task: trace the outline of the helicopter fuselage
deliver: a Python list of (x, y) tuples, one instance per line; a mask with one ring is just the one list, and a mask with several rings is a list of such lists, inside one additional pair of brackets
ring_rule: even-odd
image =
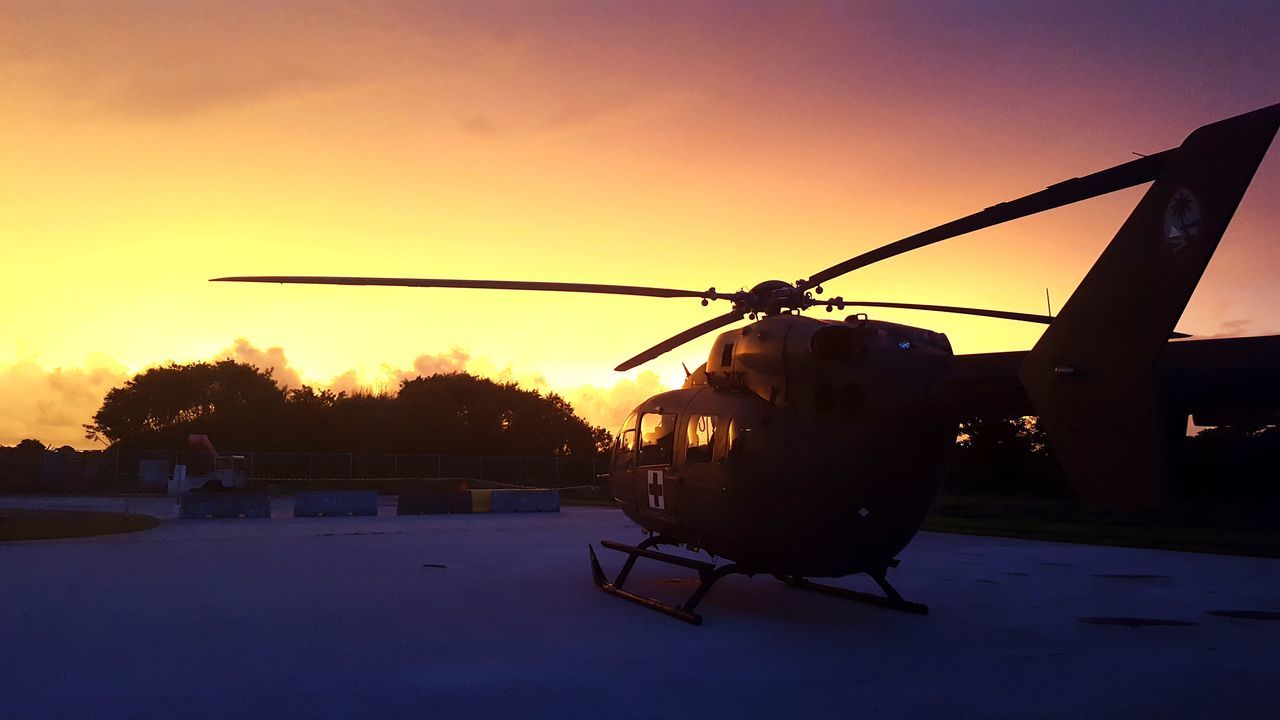
[(854, 316), (842, 323), (782, 313), (718, 336), (707, 364), (688, 376), (685, 387), (647, 399), (626, 421), (616, 442), (611, 469), (613, 491), (629, 518), (665, 538), (733, 560), (748, 571), (814, 577), (836, 577), (886, 565), (915, 535), (940, 487), (956, 437), (956, 418), (942, 418), (928, 404), (930, 381), (952, 356), (950, 346), (943, 334)]

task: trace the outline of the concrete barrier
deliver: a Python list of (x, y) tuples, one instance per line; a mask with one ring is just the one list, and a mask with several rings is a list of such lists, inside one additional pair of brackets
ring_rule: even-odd
[(480, 490), (469, 490), (470, 493), (473, 513), (488, 513), (492, 511), (492, 490), (482, 489)]
[(310, 491), (297, 493), (295, 497), (293, 515), (297, 517), (351, 516), (377, 516), (377, 491)]
[(397, 515), (430, 514), (473, 513), (471, 494), (466, 490), (455, 490), (450, 492), (416, 491), (402, 491), (398, 497), (397, 508)]
[(266, 493), (228, 492), (186, 492), (179, 497), (179, 517), (183, 519), (267, 518), (271, 518), (271, 509), (270, 496)]
[(544, 512), (559, 512), (560, 508), (559, 490), (551, 489), (499, 489), (486, 491), (491, 493), (491, 513)]

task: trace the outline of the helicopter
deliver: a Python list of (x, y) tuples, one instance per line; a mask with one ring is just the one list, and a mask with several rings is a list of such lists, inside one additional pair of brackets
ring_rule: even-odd
[[(619, 372), (636, 367), (692, 340), (745, 319), (750, 323), (718, 334), (703, 365), (688, 373), (683, 387), (648, 398), (627, 417), (615, 438), (610, 465), (610, 486), (623, 511), (649, 535), (636, 545), (602, 539), (601, 546), (625, 554), (623, 566), (611, 580), (589, 545), (593, 582), (605, 592), (698, 625), (697, 605), (718, 580), (732, 574), (769, 574), (792, 586), (923, 615), (928, 606), (902, 598), (886, 574), (918, 531), (939, 492), (956, 440), (958, 423), (963, 416), (1039, 416), (1069, 481), (1083, 498), (1099, 503), (1155, 508), (1168, 502), (1169, 448), (1192, 416), (1197, 424), (1273, 423), (1280, 419), (1280, 336), (1192, 340), (1173, 330), (1280, 125), (1279, 103), (1198, 128), (1179, 146), (1062, 182), (871, 250), (793, 282), (770, 280), (737, 292), (635, 286), (527, 281), (307, 276), (238, 276), (215, 281), (461, 288), (597, 293), (728, 302), (732, 308), (618, 364)], [(954, 306), (823, 298), (823, 285), (854, 270), (964, 234), (1145, 183), (1152, 184), (1056, 317)], [(801, 313), (821, 306), (828, 314), (848, 308), (903, 308), (1045, 323), (1046, 331), (1029, 351), (955, 355), (945, 333), (874, 319), (863, 313), (821, 320)], [(643, 558), (696, 571), (700, 582), (689, 598), (677, 605), (624, 589), (636, 561)], [(862, 573), (870, 576), (884, 594), (866, 593), (812, 582)], [(712, 561), (654, 549), (663, 545), (711, 555)]]

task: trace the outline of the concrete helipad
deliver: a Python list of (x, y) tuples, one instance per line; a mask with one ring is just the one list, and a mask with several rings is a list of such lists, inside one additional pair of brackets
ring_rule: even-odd
[[(140, 718), (573, 717), (642, 718), (725, 717), (1272, 718), (1280, 715), (1280, 621), (1219, 617), (1206, 611), (1280, 611), (1280, 561), (923, 533), (905, 553), (893, 578), (905, 596), (931, 605), (929, 616), (913, 616), (792, 589), (767, 578), (729, 578), (698, 608), (707, 621), (697, 628), (605, 595), (590, 584), (586, 545), (603, 537), (638, 540), (638, 530), (615, 509), (569, 508), (558, 514), (395, 517), (387, 507), (378, 518), (292, 518), (284, 502), (271, 520), (181, 521), (169, 518), (152, 532), (99, 538), (0, 544), (0, 714), (7, 718)], [(683, 573), (642, 561), (633, 577), (635, 590), (676, 599), (690, 591)], [(130, 509), (173, 518), (172, 500), (4, 500), (13, 504)], [(1177, 622), (1131, 627), (1126, 618)], [(601, 559), (613, 571), (621, 559), (606, 550)], [(837, 583), (870, 588), (864, 577)]]

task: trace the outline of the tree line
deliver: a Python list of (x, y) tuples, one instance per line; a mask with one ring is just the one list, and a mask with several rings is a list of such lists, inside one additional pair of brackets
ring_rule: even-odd
[(304, 387), (289, 389), (279, 387), (268, 370), (230, 360), (153, 367), (110, 391), (86, 428), (86, 436), (116, 449), (182, 449), (189, 434), (207, 434), (220, 450), (381, 453), (424, 453), (546, 456), (594, 456), (608, 448), (609, 432), (580, 418), (564, 398), (460, 372), (403, 380), (394, 393), (343, 393)]
[[(943, 492), (954, 495), (988, 495), (1037, 499), (1065, 499), (1074, 495), (1053, 452), (1051, 442), (1037, 418), (978, 418), (968, 418), (960, 423), (957, 448)], [(1280, 463), (1280, 427), (1272, 426), (1225, 426), (1205, 428), (1193, 436), (1171, 439), (1171, 494), (1178, 500), (1190, 503), (1225, 503), (1273, 505), (1280, 500), (1280, 483), (1275, 482), (1277, 467)]]
[[(611, 441), (609, 430), (588, 424), (563, 398), (463, 373), (440, 374), (403, 381), (395, 392), (349, 394), (309, 388), (281, 389), (268, 370), (230, 360), (153, 367), (110, 391), (86, 428), (87, 437), (117, 450), (181, 450), (189, 434), (206, 434), (222, 450), (298, 452), (409, 453), (454, 455), (597, 456), (607, 452)], [(958, 429), (957, 447), (943, 491), (948, 494), (1060, 499), (1072, 496), (1043, 429), (1035, 418), (974, 418), (963, 419)], [(1177, 442), (1173, 450), (1175, 494), (1190, 501), (1280, 502), (1280, 485), (1273, 480), (1280, 453), (1280, 430), (1276, 426), (1211, 428)], [(33, 438), (10, 448), (0, 446), (0, 477), (37, 477), (48, 455), (76, 454), (72, 448), (49, 449)]]

